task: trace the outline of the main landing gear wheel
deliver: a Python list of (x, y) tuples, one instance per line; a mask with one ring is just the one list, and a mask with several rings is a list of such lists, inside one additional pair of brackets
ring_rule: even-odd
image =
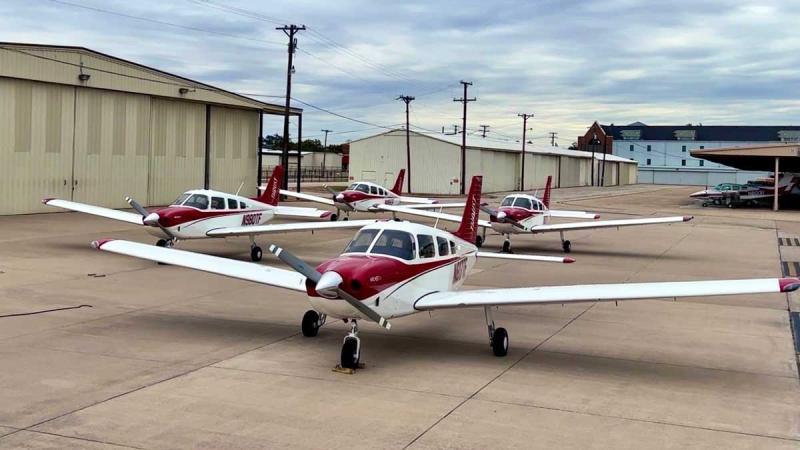
[(360, 357), (359, 345), (358, 338), (349, 336), (345, 338), (342, 348), (340, 362), (342, 368), (354, 370), (358, 368)]
[(261, 261), (262, 257), (262, 249), (258, 246), (253, 246), (251, 249), (251, 260), (255, 262)]
[(482, 236), (478, 235), (476, 237), (475, 243), (476, 247), (481, 248), (483, 244), (484, 240)]
[(505, 253), (511, 253), (511, 245), (509, 240), (505, 240), (502, 246), (502, 252)]
[(165, 239), (159, 239), (156, 243), (155, 245), (159, 247), (167, 247), (167, 240)]
[(318, 335), (319, 329), (324, 322), (324, 318), (321, 322), (320, 316), (316, 311), (312, 310), (308, 310), (304, 315), (302, 319), (301, 326), (302, 332), (305, 337), (314, 337)]
[(509, 338), (506, 329), (501, 327), (496, 329), (493, 334), (491, 343), (493, 352), (495, 356), (500, 357), (506, 356), (508, 351), (509, 343)]
[(569, 240), (565, 240), (562, 244), (562, 248), (565, 253), (570, 253), (571, 251), (571, 243)]
[(330, 215), (330, 221), (334, 222), (338, 220), (338, 214), (334, 213)]

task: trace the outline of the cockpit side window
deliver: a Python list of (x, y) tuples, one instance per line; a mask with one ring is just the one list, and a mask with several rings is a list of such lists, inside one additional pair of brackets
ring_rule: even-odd
[(420, 234), (417, 237), (419, 244), (419, 258), (431, 258), (436, 256), (436, 249), (433, 237), (429, 235)]
[(237, 200), (233, 199), (227, 199), (228, 209), (237, 209), (237, 204), (238, 204)]
[(529, 198), (523, 197), (517, 197), (514, 203), (514, 207), (517, 207), (526, 209), (531, 210), (532, 208), (531, 201)]
[(449, 241), (450, 251), (451, 254), (455, 254), (457, 253), (457, 249), (456, 245), (454, 241)]
[(361, 230), (345, 248), (344, 253), (365, 253), (368, 249), (377, 234), (379, 230), (369, 229), (365, 230)]
[(386, 193), (384, 189), (383, 188), (379, 188), (378, 191), (379, 191), (379, 195), (384, 196), (386, 196)]
[(515, 197), (513, 197), (509, 196), (504, 198), (501, 204), (501, 206), (512, 206), (513, 202)]
[(183, 206), (193, 207), (202, 210), (208, 209), (209, 201), (207, 196), (202, 194), (193, 194), (184, 204)]
[(225, 199), (221, 197), (212, 197), (211, 204), (212, 209), (218, 210), (221, 209), (225, 209)]
[(449, 249), (448, 242), (446, 238), (440, 237), (436, 237), (438, 247), (438, 251), (440, 256), (445, 256), (449, 254)]
[(378, 195), (378, 191), (377, 187), (373, 186), (370, 186), (370, 193), (374, 195)]
[(247, 207), (246, 203), (241, 201), (239, 203), (241, 209), (246, 209)]
[(185, 193), (180, 196), (173, 202), (170, 204), (173, 205), (178, 206), (183, 204), (190, 196), (190, 194), (186, 193)]
[(359, 184), (356, 188), (356, 190), (361, 192), (368, 193), (369, 193), (369, 188), (367, 185), (363, 184)]
[(370, 254), (382, 254), (397, 257), (406, 260), (413, 260), (415, 252), (413, 236), (407, 232), (396, 230), (384, 230), (378, 238), (370, 251)]
[(545, 209), (543, 205), (540, 201), (536, 200), (532, 200), (533, 210), (540, 211), (544, 210)]

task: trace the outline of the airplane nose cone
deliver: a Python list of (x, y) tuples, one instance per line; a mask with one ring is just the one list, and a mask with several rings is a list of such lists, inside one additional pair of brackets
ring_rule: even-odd
[(160, 216), (156, 213), (151, 213), (143, 219), (143, 223), (150, 226), (158, 226), (159, 220), (160, 220)]
[(316, 292), (326, 298), (333, 299), (338, 297), (338, 293), (337, 290), (344, 280), (339, 273), (332, 271), (328, 271), (323, 273), (315, 287)]
[(506, 218), (507, 216), (506, 212), (500, 211), (497, 214), (497, 219), (501, 220)]
[(345, 196), (344, 195), (340, 193), (335, 196), (335, 200), (338, 202), (343, 202), (345, 200)]

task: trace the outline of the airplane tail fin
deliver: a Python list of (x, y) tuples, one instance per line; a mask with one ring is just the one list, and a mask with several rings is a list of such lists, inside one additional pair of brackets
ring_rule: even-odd
[(257, 201), (274, 206), (277, 206), (279, 199), (279, 191), (283, 179), (284, 171), (283, 166), (279, 165), (274, 168), (274, 169), (272, 174), (264, 191), (257, 199)]
[(552, 184), (552, 176), (548, 175), (546, 183), (546, 185), (544, 193), (543, 200), (542, 200), (545, 207), (549, 209), (550, 207), (550, 203)]
[(399, 195), (398, 196), (402, 194), (405, 173), (405, 169), (401, 169), (398, 174), (398, 176), (392, 189), (391, 190), (394, 194)]
[(466, 241), (471, 243), (475, 243), (478, 232), (478, 222), (480, 210), (480, 201), (482, 185), (482, 176), (473, 176), (470, 186), (469, 192), (460, 225), (457, 231), (453, 234)]

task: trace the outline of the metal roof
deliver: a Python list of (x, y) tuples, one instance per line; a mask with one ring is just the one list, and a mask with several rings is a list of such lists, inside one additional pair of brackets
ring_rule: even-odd
[(781, 171), (795, 172), (800, 173), (800, 144), (777, 144), (771, 145), (732, 147), (691, 150), (691, 156), (708, 160), (741, 170), (764, 171), (774, 171), (776, 157), (780, 157), (780, 167)]
[[(268, 114), (283, 114), (285, 105), (268, 103), (207, 84), (80, 46), (52, 45), (24, 43), (0, 42), (0, 77), (14, 78), (136, 93), (243, 108), (260, 110)], [(298, 115), (302, 113), (302, 108), (290, 108), (290, 115)], [(83, 82), (77, 78), (81, 72), (91, 76)], [(186, 88), (187, 92), (181, 93), (180, 88)]]
[[(701, 125), (663, 125), (653, 126), (633, 125), (601, 125), (604, 131), (616, 140), (643, 140), (659, 140), (722, 141), (779, 142), (789, 139), (797, 139), (800, 135), (800, 126), (789, 125), (783, 126), (729, 126), (713, 125), (709, 126)], [(631, 137), (638, 135), (638, 139)]]
[[(493, 151), (521, 153), (521, 142), (495, 140), (489, 137), (485, 138), (479, 136), (467, 134), (466, 147), (470, 149)], [(578, 157), (579, 158), (591, 158), (591, 153), (583, 151), (564, 149), (558, 147), (546, 146), (534, 144), (526, 144), (525, 153)], [(438, 133), (422, 133), (410, 130), (410, 134), (415, 137), (423, 137), (440, 141), (461, 147), (462, 142), (462, 135), (446, 135)], [(351, 144), (355, 142), (371, 139), (376, 137), (395, 134), (399, 137), (405, 137), (405, 129), (393, 129), (385, 132), (351, 141)], [(610, 161), (637, 164), (635, 160), (620, 157), (609, 154), (606, 157), (606, 161)], [(595, 153), (595, 160), (603, 160), (603, 153)]]

